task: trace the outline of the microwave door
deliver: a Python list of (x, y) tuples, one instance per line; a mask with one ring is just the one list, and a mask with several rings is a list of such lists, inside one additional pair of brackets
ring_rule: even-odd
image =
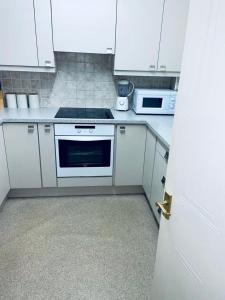
[(161, 97), (143, 97), (142, 106), (144, 108), (150, 108), (157, 109), (161, 109), (163, 105), (163, 98)]

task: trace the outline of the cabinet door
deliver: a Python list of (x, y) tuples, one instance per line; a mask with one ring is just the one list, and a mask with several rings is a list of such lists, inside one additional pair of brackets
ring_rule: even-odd
[(189, 0), (165, 0), (163, 20), (161, 37), (159, 57), (158, 63), (158, 67), (159, 71), (180, 72), (184, 44), (186, 28), (187, 19), (189, 6)]
[(141, 125), (128, 125), (126, 126), (117, 126), (116, 145), (116, 153), (115, 176), (115, 185), (120, 186), (125, 185), (142, 185), (143, 170), (144, 160), (145, 144), (146, 138), (146, 127)]
[(39, 124), (38, 127), (39, 136), (40, 152), (41, 163), (42, 183), (43, 187), (55, 187), (57, 186), (56, 181), (56, 162), (55, 153), (54, 132), (54, 128), (52, 124)]
[(163, 6), (164, 0), (118, 0), (117, 13), (116, 49), (115, 62), (115, 70), (144, 71), (155, 71), (157, 67), (158, 54), (163, 10)]
[(6, 149), (10, 181), (11, 188), (41, 188), (41, 178), (40, 165), (39, 148), (37, 128), (37, 124), (4, 124), (3, 126)]
[(54, 50), (57, 51), (78, 52), (89, 53), (114, 53), (115, 41), (116, 11), (116, 0), (63, 0), (65, 1), (57, 0), (52, 0), (53, 35), (54, 45)]
[(37, 39), (38, 54), (39, 66), (42, 67), (55, 67), (54, 55), (53, 48), (52, 32), (51, 11), (51, 5), (50, 0), (34, 0), (35, 14), (36, 27)]
[(10, 188), (9, 183), (9, 178), (7, 164), (6, 158), (4, 141), (3, 134), (2, 126), (0, 126), (0, 207), (1, 205), (8, 193)]
[(163, 199), (165, 182), (166, 177), (167, 161), (163, 155), (157, 150), (156, 149), (153, 174), (151, 191), (150, 202), (151, 207), (158, 222), (159, 222), (160, 218), (160, 213), (158, 209), (155, 204), (156, 202), (161, 201), (161, 203)]
[(1, 21), (0, 32), (1, 41), (2, 41), (0, 49), (0, 65), (17, 66), (38, 66), (38, 61), (36, 39), (35, 26), (34, 9), (32, 0), (22, 0), (18, 1), (12, 0), (0, 0)]
[(156, 138), (152, 135), (150, 131), (147, 131), (146, 141), (145, 158), (144, 164), (143, 183), (143, 187), (145, 191), (147, 197), (150, 201), (151, 190), (152, 180), (153, 169), (154, 165), (155, 154), (156, 142)]

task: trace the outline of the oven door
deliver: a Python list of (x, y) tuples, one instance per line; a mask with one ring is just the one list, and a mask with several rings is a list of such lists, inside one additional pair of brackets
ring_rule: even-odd
[(55, 136), (56, 153), (57, 165), (57, 177), (85, 177), (96, 176), (112, 176), (113, 168), (113, 151), (114, 137), (112, 136), (104, 137), (106, 136)]

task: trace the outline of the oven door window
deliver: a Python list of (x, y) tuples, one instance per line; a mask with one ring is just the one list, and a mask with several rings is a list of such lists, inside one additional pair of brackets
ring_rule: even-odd
[(78, 141), (62, 140), (58, 140), (59, 158), (59, 164), (61, 168), (65, 168), (96, 167), (109, 167), (111, 159), (111, 140), (86, 141)]

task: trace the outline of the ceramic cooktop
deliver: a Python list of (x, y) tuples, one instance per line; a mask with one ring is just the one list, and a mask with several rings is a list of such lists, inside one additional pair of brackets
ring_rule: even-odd
[(114, 119), (110, 109), (100, 108), (78, 108), (60, 107), (55, 117), (56, 118), (66, 118), (85, 119)]

